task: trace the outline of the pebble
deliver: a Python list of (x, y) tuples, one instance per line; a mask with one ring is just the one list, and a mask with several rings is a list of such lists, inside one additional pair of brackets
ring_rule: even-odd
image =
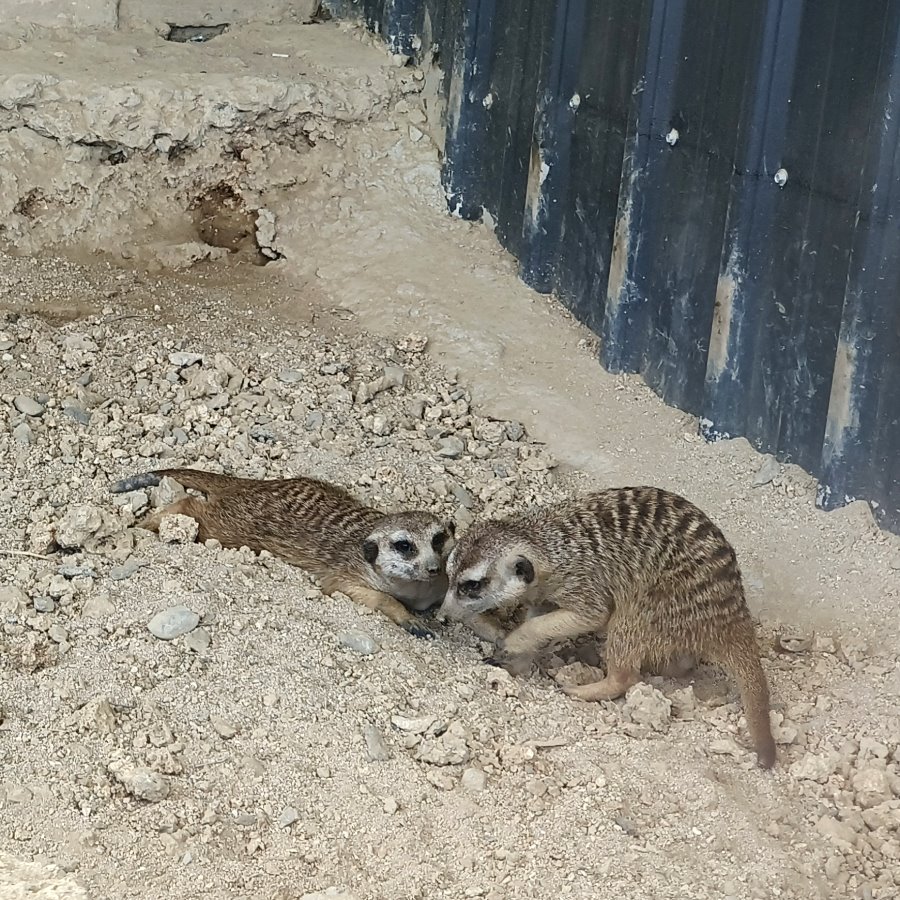
[(487, 776), (482, 770), (475, 768), (466, 768), (463, 773), (460, 782), (461, 786), (468, 791), (477, 792), (484, 790), (487, 782)]
[(377, 653), (380, 648), (376, 641), (369, 635), (361, 631), (345, 631), (338, 635), (338, 640), (341, 645), (359, 654), (368, 656)]
[(192, 631), (199, 623), (200, 619), (199, 615), (183, 605), (177, 605), (162, 611), (153, 616), (148, 624), (148, 628), (153, 635), (161, 640), (173, 640)]
[(891, 789), (886, 772), (882, 769), (870, 766), (861, 769), (852, 776), (852, 786), (855, 793), (857, 802), (864, 810), (880, 804), (891, 798)]
[(278, 820), (279, 826), (284, 829), (289, 827), (298, 821), (300, 817), (299, 814), (295, 808), (288, 806), (282, 810)]
[(202, 354), (181, 351), (168, 354), (168, 359), (171, 364), (179, 368), (186, 368), (202, 362), (203, 358)]
[(73, 549), (82, 547), (103, 525), (103, 514), (100, 509), (88, 504), (80, 504), (68, 509), (57, 523), (55, 537), (57, 542), (61, 547)]
[(623, 714), (633, 723), (639, 725), (647, 725), (657, 731), (666, 731), (671, 719), (672, 703), (662, 692), (645, 682), (641, 682), (627, 691), (625, 702), (623, 706)]
[(236, 726), (224, 718), (217, 715), (210, 715), (209, 719), (210, 723), (219, 736), (226, 740), (230, 739), (237, 735), (238, 729)]
[(138, 799), (150, 802), (159, 802), (166, 799), (170, 792), (170, 782), (166, 776), (147, 767), (139, 766), (124, 765), (116, 768), (110, 767), (113, 773), (131, 795)]
[(12, 434), (15, 441), (19, 444), (25, 446), (32, 444), (34, 439), (32, 430), (27, 423), (21, 422), (12, 430)]
[(19, 587), (12, 585), (0, 585), (0, 619), (14, 622), (25, 616), (28, 603), (28, 597)]
[(56, 643), (61, 644), (68, 640), (68, 633), (66, 629), (59, 625), (53, 625), (47, 630), (48, 637)]
[(753, 481), (753, 486), (757, 487), (767, 485), (778, 476), (780, 472), (780, 466), (777, 460), (771, 455), (767, 455), (760, 467)]
[(278, 375), (278, 380), (285, 384), (297, 384), (303, 381), (304, 377), (302, 372), (292, 369), (282, 369)]
[(802, 780), (808, 780), (822, 783), (837, 770), (840, 763), (840, 756), (835, 752), (820, 754), (808, 753), (791, 765), (788, 772), (792, 777)]
[(211, 644), (211, 637), (208, 631), (202, 627), (198, 627), (184, 637), (184, 646), (189, 650), (200, 655), (204, 654)]
[(458, 765), (467, 762), (469, 754), (464, 727), (459, 722), (453, 722), (442, 735), (433, 739), (422, 741), (415, 754), (416, 759), (434, 766)]
[(198, 534), (199, 524), (194, 518), (179, 514), (165, 515), (160, 522), (158, 532), (159, 540), (164, 543), (189, 544), (194, 542)]
[(40, 417), (45, 411), (45, 407), (37, 401), (24, 395), (20, 395), (15, 398), (13, 402), (16, 409), (20, 412), (31, 417)]
[(382, 761), (387, 761), (391, 759), (391, 753), (381, 732), (372, 724), (367, 724), (363, 730), (363, 737), (365, 742), (367, 759), (371, 762)]
[(437, 439), (435, 444), (436, 452), (438, 456), (450, 459), (459, 459), (465, 451), (465, 445), (460, 438), (453, 436)]
[(109, 576), (111, 580), (116, 581), (126, 580), (132, 576), (139, 570), (149, 564), (147, 560), (134, 557), (129, 557), (125, 562), (110, 569)]
[(90, 424), (92, 416), (91, 412), (85, 409), (78, 402), (68, 402), (63, 405), (63, 414), (74, 420), (80, 425), (87, 426)]
[(49, 597), (43, 596), (39, 596), (34, 598), (33, 604), (36, 611), (43, 613), (52, 613), (56, 607), (54, 600)]

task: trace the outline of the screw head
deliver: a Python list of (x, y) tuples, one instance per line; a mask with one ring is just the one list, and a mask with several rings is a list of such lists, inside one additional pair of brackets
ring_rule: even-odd
[(666, 143), (670, 146), (674, 146), (678, 141), (680, 136), (678, 130), (673, 127), (665, 136)]
[(781, 168), (775, 172), (774, 179), (775, 183), (780, 187), (785, 185), (788, 179), (788, 173), (786, 169)]

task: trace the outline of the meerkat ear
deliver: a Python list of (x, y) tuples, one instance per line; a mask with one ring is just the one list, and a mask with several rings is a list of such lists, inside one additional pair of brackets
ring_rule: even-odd
[(364, 558), (370, 564), (374, 564), (374, 563), (378, 556), (379, 550), (377, 542), (370, 539), (368, 539), (363, 542), (362, 547)]
[(527, 557), (520, 556), (516, 559), (515, 568), (515, 575), (523, 580), (527, 584), (533, 583), (535, 576), (535, 572), (533, 564)]

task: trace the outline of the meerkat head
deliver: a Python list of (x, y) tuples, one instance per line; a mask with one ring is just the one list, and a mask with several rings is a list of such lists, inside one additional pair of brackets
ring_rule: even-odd
[(362, 552), (375, 586), (423, 610), (441, 599), (446, 589), (445, 559), (455, 544), (455, 524), (451, 521), (443, 521), (428, 512), (404, 512), (385, 516), (362, 542)]
[(506, 534), (490, 522), (484, 527), (470, 530), (453, 549), (447, 561), (448, 589), (439, 614), (442, 617), (463, 619), (486, 612), (515, 607), (530, 600), (536, 589), (537, 573), (533, 548), (521, 537)]

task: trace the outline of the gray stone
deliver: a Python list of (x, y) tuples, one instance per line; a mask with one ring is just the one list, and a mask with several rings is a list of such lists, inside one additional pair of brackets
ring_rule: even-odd
[(449, 436), (437, 440), (435, 445), (437, 455), (449, 459), (459, 459), (465, 451), (465, 445), (461, 439), (455, 436)]
[(146, 560), (133, 557), (129, 557), (122, 565), (115, 566), (110, 570), (109, 575), (110, 579), (114, 581), (126, 580), (135, 574), (139, 569), (148, 565)]
[(16, 409), (27, 416), (36, 417), (42, 416), (45, 410), (43, 405), (35, 400), (24, 395), (20, 395), (15, 398), (13, 402)]
[(322, 412), (318, 410), (312, 410), (307, 415), (305, 421), (305, 429), (312, 431), (316, 431), (321, 429), (324, 423), (324, 416)]
[(170, 363), (175, 366), (181, 368), (185, 368), (197, 363), (201, 363), (203, 359), (202, 354), (181, 351), (170, 353), (168, 357)]
[(36, 611), (44, 613), (50, 613), (54, 611), (57, 606), (52, 598), (44, 596), (39, 596), (34, 599), (33, 604)]
[(179, 605), (159, 612), (148, 622), (148, 628), (153, 635), (161, 640), (172, 640), (193, 631), (199, 623), (200, 619), (199, 615), (185, 606)]
[(338, 640), (341, 645), (361, 655), (372, 655), (378, 652), (379, 646), (373, 638), (361, 631), (347, 631), (338, 635)]
[(771, 455), (767, 455), (762, 464), (754, 479), (753, 484), (756, 487), (765, 485), (771, 482), (780, 472), (780, 466), (777, 460)]
[(391, 757), (390, 751), (380, 731), (373, 724), (367, 724), (363, 731), (363, 736), (365, 741), (367, 757), (369, 761), (388, 761)]
[(481, 791), (485, 789), (487, 781), (487, 777), (482, 770), (475, 768), (467, 768), (463, 773), (460, 782), (463, 788), (468, 791), (475, 792)]
[(77, 548), (83, 546), (86, 541), (103, 526), (103, 514), (99, 508), (86, 504), (80, 504), (67, 510), (56, 526), (56, 541), (61, 547), (70, 548)]
[(186, 648), (195, 653), (202, 655), (209, 647), (211, 643), (211, 637), (208, 631), (204, 627), (199, 627), (189, 634), (185, 636), (184, 644)]
[(299, 820), (299, 813), (293, 807), (287, 806), (282, 811), (277, 822), (281, 828), (287, 828)]
[(86, 426), (90, 424), (92, 414), (77, 403), (74, 402), (65, 404), (62, 410), (64, 414), (79, 424)]
[(82, 617), (87, 618), (101, 618), (115, 613), (115, 608), (108, 595), (104, 593), (99, 593), (90, 597), (84, 602), (81, 613)]
[(278, 377), (279, 381), (286, 384), (296, 384), (302, 382), (304, 378), (303, 373), (293, 369), (284, 369), (279, 372)]
[(27, 446), (33, 443), (33, 432), (27, 423), (22, 422), (13, 429), (12, 434), (15, 441), (20, 445)]

